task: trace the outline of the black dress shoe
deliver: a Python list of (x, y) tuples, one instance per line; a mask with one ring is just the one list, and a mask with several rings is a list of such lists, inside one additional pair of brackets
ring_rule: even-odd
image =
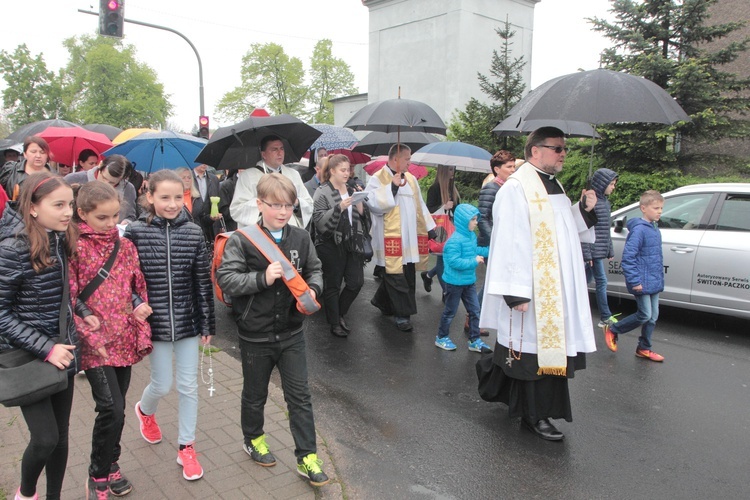
[(342, 329), (347, 332), (351, 332), (351, 330), (348, 326), (343, 317), (340, 317), (339, 324)]
[(534, 425), (527, 417), (523, 417), (521, 421), (526, 427), (539, 437), (546, 440), (555, 441), (559, 441), (564, 438), (564, 434), (557, 429), (548, 419), (540, 419)]
[(330, 329), (331, 333), (335, 336), (344, 338), (348, 336), (348, 332), (344, 330), (341, 326), (337, 325), (333, 325)]
[(421, 271), (420, 275), (422, 279), (425, 291), (429, 293), (431, 292), (432, 282), (432, 277), (431, 279), (426, 271)]
[(406, 332), (408, 332), (413, 330), (413, 326), (411, 322), (406, 318), (400, 318), (396, 319), (396, 325), (399, 330)]

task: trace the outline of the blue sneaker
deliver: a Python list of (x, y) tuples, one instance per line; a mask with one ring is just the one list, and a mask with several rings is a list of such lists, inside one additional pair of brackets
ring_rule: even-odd
[(435, 342), (435, 346), (445, 350), (450, 351), (456, 350), (456, 346), (449, 337), (442, 337), (436, 336)]
[(468, 347), (469, 351), (484, 353), (493, 353), (492, 349), (479, 337), (474, 340), (468, 342)]

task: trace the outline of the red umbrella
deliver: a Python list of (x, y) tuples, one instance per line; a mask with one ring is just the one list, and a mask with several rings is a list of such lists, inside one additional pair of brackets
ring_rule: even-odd
[[(388, 160), (388, 155), (382, 155), (374, 158), (366, 164), (364, 168), (368, 175), (373, 175), (386, 165)], [(426, 176), (428, 172), (426, 167), (410, 163), (407, 170), (418, 179)]]
[(57, 127), (49, 127), (37, 135), (42, 137), (48, 142), (50, 149), (50, 160), (70, 166), (75, 166), (79, 153), (85, 149), (93, 150), (99, 155), (113, 146), (111, 140), (104, 134), (87, 130), (80, 127), (71, 127), (67, 128)]
[[(355, 152), (350, 149), (335, 149), (333, 150), (327, 150), (329, 156), (336, 154), (342, 154), (346, 156), (349, 160), (352, 165), (365, 164), (371, 160), (370, 156), (364, 153), (359, 152)], [(310, 154), (310, 149), (303, 156), (303, 158), (309, 158)]]

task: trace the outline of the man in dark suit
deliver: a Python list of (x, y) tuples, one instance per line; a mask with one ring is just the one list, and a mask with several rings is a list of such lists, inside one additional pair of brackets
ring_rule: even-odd
[(203, 164), (198, 166), (193, 169), (193, 173), (194, 183), (200, 193), (200, 197), (193, 202), (193, 220), (202, 227), (208, 248), (212, 249), (216, 232), (215, 225), (222, 215), (211, 217), (210, 213), (211, 207), (211, 197), (219, 197), (220, 193), (218, 177), (211, 173), (207, 172), (207, 165)]

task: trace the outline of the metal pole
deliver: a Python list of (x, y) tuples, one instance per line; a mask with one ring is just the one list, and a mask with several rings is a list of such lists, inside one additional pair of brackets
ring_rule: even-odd
[[(184, 39), (190, 46), (193, 50), (196, 56), (198, 64), (199, 80), (199, 89), (200, 111), (201, 116), (205, 115), (204, 106), (204, 97), (203, 74), (201, 59), (197, 50), (193, 43), (184, 35), (176, 30), (163, 26), (124, 18), (124, 22), (130, 23), (152, 28), (168, 31), (177, 35)], [(78, 12), (98, 16), (100, 13), (81, 9), (78, 9)]]

